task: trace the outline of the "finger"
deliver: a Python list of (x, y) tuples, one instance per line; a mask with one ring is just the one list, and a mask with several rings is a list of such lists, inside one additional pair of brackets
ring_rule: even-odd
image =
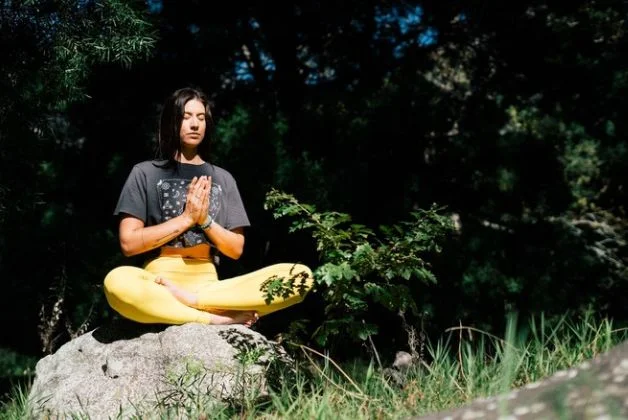
[(198, 188), (195, 193), (197, 197), (201, 198), (203, 205), (206, 200), (207, 201), (209, 188), (206, 177), (204, 177), (199, 181), (199, 185)]
[(199, 177), (201, 178), (198, 178), (194, 186), (194, 189), (198, 189), (201, 188), (204, 182), (204, 181), (203, 177)]
[(204, 193), (204, 189), (206, 182), (206, 180), (204, 176), (200, 178), (199, 178), (197, 182), (194, 187), (193, 193), (198, 197), (201, 197)]
[(207, 190), (209, 183), (207, 179), (207, 177), (203, 177), (200, 187), (204, 192)]
[(188, 185), (187, 194), (190, 195), (191, 195), (192, 192), (196, 183), (197, 178), (195, 176), (190, 182)]
[(198, 177), (194, 177), (191, 181), (188, 188), (188, 195), (190, 196), (194, 196), (199, 186), (199, 179)]
[(205, 185), (203, 191), (204, 196), (208, 197), (211, 190), (211, 183), (209, 180)]

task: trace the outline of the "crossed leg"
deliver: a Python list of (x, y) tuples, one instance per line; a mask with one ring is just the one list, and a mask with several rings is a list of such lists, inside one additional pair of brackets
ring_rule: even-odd
[[(180, 283), (161, 275), (155, 279), (156, 283), (162, 286), (167, 290), (180, 302), (188, 306), (214, 313), (255, 312), (260, 317), (301, 302), (313, 285), (312, 271), (306, 265), (290, 263), (279, 263), (235, 277), (199, 285), (196, 289), (184, 288)], [(283, 289), (280, 294), (267, 301), (267, 288), (270, 282), (281, 282)]]
[(183, 324), (189, 322), (196, 322), (219, 325), (232, 324), (242, 324), (250, 327), (257, 319), (256, 311), (221, 311), (214, 313), (210, 311), (195, 308), (181, 301), (167, 288), (156, 281), (157, 275), (137, 267), (127, 266), (114, 268), (106, 277), (104, 283), (104, 290), (107, 301), (111, 307), (124, 317), (142, 323), (152, 323)]
[[(211, 324), (217, 325), (236, 324), (243, 324), (247, 326), (250, 326), (258, 320), (259, 316), (255, 311), (221, 311), (221, 314), (209, 312), (211, 315)], [(198, 308), (198, 298), (197, 294), (185, 290), (179, 287), (173, 282), (161, 276), (157, 276), (155, 279), (155, 283), (166, 287), (167, 290), (179, 301), (187, 306), (194, 308)]]
[[(285, 263), (277, 264), (240, 276), (220, 281), (203, 281), (207, 276), (212, 277), (212, 273), (196, 270), (189, 262), (185, 262), (187, 269), (192, 269), (193, 273), (184, 273), (186, 282), (196, 274), (201, 281), (192, 280), (193, 288), (183, 287), (181, 282), (175, 281), (164, 273), (175, 273), (170, 270), (152, 266), (150, 270), (127, 266), (118, 267), (111, 271), (105, 279), (104, 286), (105, 295), (110, 306), (123, 316), (137, 322), (150, 323), (182, 324), (189, 322), (200, 322), (210, 324), (240, 324), (251, 326), (259, 317), (301, 302), (313, 285), (312, 271), (307, 267), (300, 264)], [(275, 299), (271, 302), (267, 302), (263, 290), (268, 281), (283, 279), (289, 292)], [(199, 267), (203, 270), (208, 267)]]

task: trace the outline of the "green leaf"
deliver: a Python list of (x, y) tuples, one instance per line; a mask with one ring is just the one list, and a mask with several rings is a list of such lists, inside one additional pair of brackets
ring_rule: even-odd
[(357, 272), (353, 269), (349, 263), (345, 262), (343, 262), (339, 267), (341, 277), (347, 280), (351, 280), (357, 276)]
[(362, 341), (366, 340), (369, 336), (376, 335), (378, 331), (378, 329), (376, 325), (369, 323), (363, 323), (359, 325), (358, 324), (357, 329), (358, 336)]

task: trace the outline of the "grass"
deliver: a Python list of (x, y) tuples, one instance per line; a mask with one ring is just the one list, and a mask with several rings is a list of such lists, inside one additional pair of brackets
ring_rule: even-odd
[[(443, 336), (434, 342), (425, 343), (424, 360), (419, 360), (406, 373), (402, 382), (395, 382), (372, 361), (368, 363), (359, 361), (339, 366), (329, 356), (305, 347), (299, 347), (303, 357), (300, 366), (290, 379), (279, 381), (282, 385), (261, 402), (249, 396), (238, 404), (219, 403), (197, 395), (191, 389), (186, 398), (179, 398), (176, 404), (162, 404), (149, 412), (137, 410), (135, 418), (302, 419), (401, 419), (459, 406), (477, 397), (497, 394), (549, 376), (559, 370), (574, 366), (607, 350), (627, 338), (626, 329), (615, 329), (609, 319), (595, 320), (591, 313), (586, 313), (576, 320), (560, 319), (550, 323), (542, 316), (531, 320), (519, 328), (516, 317), (511, 316), (503, 338), (463, 325), (448, 329)], [(26, 404), (27, 388), (17, 386), (0, 410), (0, 419), (26, 418), (28, 411)]]

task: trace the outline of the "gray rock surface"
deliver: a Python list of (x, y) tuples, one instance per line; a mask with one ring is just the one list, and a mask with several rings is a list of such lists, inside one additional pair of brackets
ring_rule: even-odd
[(505, 394), (488, 398), (480, 398), (460, 408), (419, 417), (420, 420), (457, 420), (488, 419), (513, 420), (594, 419), (599, 420), (628, 419), (628, 342), (624, 342), (607, 352), (574, 368), (560, 371), (548, 378), (525, 386)]
[(292, 361), (280, 346), (248, 328), (239, 325), (213, 326), (192, 323), (179, 326), (143, 325), (121, 320), (87, 333), (65, 344), (54, 353), (43, 358), (36, 365), (35, 378), (28, 397), (29, 405), (35, 418), (64, 418), (73, 415), (93, 419), (124, 418), (161, 407), (188, 403), (200, 397), (209, 397), (217, 401), (232, 401), (242, 399), (243, 395), (263, 396), (272, 384), (275, 369), (290, 367)]

